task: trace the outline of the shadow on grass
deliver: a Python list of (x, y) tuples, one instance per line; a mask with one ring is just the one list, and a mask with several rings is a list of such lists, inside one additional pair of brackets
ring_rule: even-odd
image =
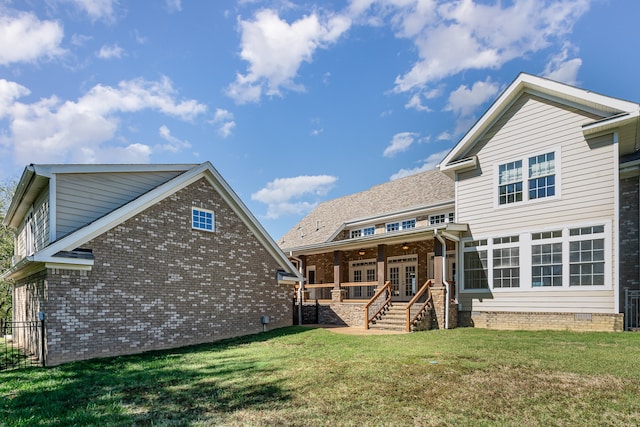
[(48, 369), (35, 369), (16, 371), (0, 375), (0, 396), (0, 419), (9, 425), (124, 425), (138, 424), (183, 425), (199, 421), (213, 421), (231, 412), (242, 410), (268, 410), (284, 404), (290, 399), (289, 391), (283, 389), (276, 359), (270, 359), (265, 350), (250, 345), (305, 331), (309, 328), (290, 327), (250, 336), (225, 340), (215, 343), (114, 358), (72, 363)]

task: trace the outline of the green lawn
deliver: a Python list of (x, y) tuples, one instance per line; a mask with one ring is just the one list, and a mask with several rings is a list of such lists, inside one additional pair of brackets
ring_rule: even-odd
[(50, 369), (36, 368), (0, 373), (0, 425), (44, 426), (49, 425), (355, 425), (533, 425), (640, 425), (640, 333), (509, 332), (468, 329), (422, 332), (403, 335), (348, 336), (321, 329), (292, 327), (240, 339), (177, 350), (64, 365)]

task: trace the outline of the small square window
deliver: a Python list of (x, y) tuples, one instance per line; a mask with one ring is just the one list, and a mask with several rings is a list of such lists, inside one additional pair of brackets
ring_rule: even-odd
[(192, 208), (192, 228), (195, 229), (214, 232), (215, 230), (214, 214), (213, 212), (201, 209)]

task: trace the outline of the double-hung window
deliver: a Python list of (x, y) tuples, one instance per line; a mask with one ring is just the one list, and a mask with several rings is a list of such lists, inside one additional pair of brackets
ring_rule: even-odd
[(499, 166), (499, 204), (501, 205), (519, 202), (523, 200), (522, 160), (512, 162), (503, 164)]
[(551, 152), (529, 158), (528, 176), (529, 180), (529, 199), (537, 199), (547, 197), (555, 196), (555, 152)]
[(562, 230), (532, 233), (532, 244), (531, 248), (532, 254), (532, 287), (555, 287), (563, 285), (563, 281), (562, 234)]
[(556, 196), (557, 192), (557, 179), (556, 175), (558, 167), (556, 152), (549, 152), (498, 165), (498, 205), (505, 205)]
[(604, 226), (600, 225), (598, 226), (575, 228), (570, 229), (569, 256), (570, 275), (569, 280), (569, 286), (580, 286), (605, 285), (605, 251)]
[(520, 257), (519, 236), (508, 236), (510, 237), (493, 238), (493, 288), (515, 288), (520, 286)]

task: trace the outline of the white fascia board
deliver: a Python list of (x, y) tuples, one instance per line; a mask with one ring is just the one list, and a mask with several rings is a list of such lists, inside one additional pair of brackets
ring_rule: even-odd
[(197, 164), (36, 164), (32, 166), (38, 175), (51, 177), (55, 174), (90, 173), (109, 173), (132, 172), (151, 172), (174, 171), (187, 171), (200, 165)]
[(439, 166), (441, 172), (453, 171), (460, 172), (467, 170), (475, 169), (478, 164), (477, 156), (474, 155), (469, 157), (454, 161), (447, 164), (443, 164)]
[(616, 129), (627, 124), (632, 123), (640, 117), (640, 111), (636, 111), (634, 112), (621, 114), (613, 117), (586, 124), (582, 126), (583, 134), (586, 136), (592, 135), (606, 131)]
[(613, 114), (617, 113), (638, 111), (640, 104), (606, 96), (533, 75), (521, 73), (505, 90), (448, 154), (439, 165), (441, 170), (454, 160), (465, 155), (482, 135), (513, 103), (522, 92), (527, 92), (568, 105), (575, 106), (588, 111)]

